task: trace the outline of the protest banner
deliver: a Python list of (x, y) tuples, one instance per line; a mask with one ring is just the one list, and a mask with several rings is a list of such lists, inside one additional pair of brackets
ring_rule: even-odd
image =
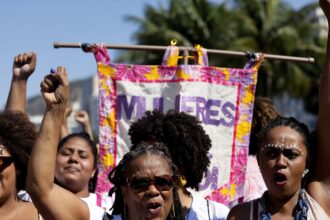
[(242, 197), (245, 177), (245, 173), (254, 99), (258, 68), (263, 56), (257, 56), (257, 60), (252, 60), (243, 68), (208, 67), (206, 51), (201, 48), (196, 47), (196, 65), (177, 65), (178, 49), (174, 46), (170, 46), (166, 52), (162, 65), (137, 65), (112, 63), (105, 47), (99, 47), (94, 54), (97, 62), (99, 79), (99, 95), (100, 159), (99, 176), (96, 190), (100, 194), (107, 194), (110, 187), (108, 180), (108, 174), (130, 148), (130, 141), (127, 133), (131, 122), (143, 116), (145, 111), (156, 109), (164, 113), (170, 109), (186, 112), (198, 118), (212, 141), (212, 146), (210, 153), (211, 164), (207, 174), (200, 186), (199, 194), (210, 199), (226, 204), (230, 204)]

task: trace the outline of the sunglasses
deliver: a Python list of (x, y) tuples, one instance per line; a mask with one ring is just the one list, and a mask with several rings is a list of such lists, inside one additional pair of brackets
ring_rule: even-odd
[(0, 169), (3, 169), (10, 165), (14, 160), (13, 159), (11, 156), (0, 156)]
[(141, 177), (135, 176), (131, 178), (127, 181), (129, 185), (134, 191), (138, 193), (140, 192), (147, 191), (150, 185), (154, 185), (159, 191), (168, 191), (173, 187), (174, 183), (174, 176), (172, 175), (161, 175), (159, 176), (154, 176), (152, 179), (148, 177)]

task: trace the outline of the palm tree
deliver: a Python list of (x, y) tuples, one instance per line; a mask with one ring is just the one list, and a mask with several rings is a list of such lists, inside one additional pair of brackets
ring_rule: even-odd
[[(240, 0), (224, 1), (218, 5), (207, 0), (187, 0), (183, 1), (169, 0), (167, 5), (159, 5), (158, 9), (147, 4), (143, 18), (129, 16), (126, 20), (137, 23), (140, 27), (133, 37), (137, 44), (158, 45), (168, 45), (172, 39), (176, 39), (181, 46), (192, 46), (197, 43), (206, 48), (246, 51), (251, 51), (298, 56), (310, 56), (321, 57), (324, 50), (318, 36), (313, 35), (317, 27), (308, 21), (308, 14), (315, 9), (316, 3), (307, 6), (298, 11), (294, 11), (289, 5), (280, 0)], [(304, 97), (310, 92), (312, 77), (317, 78), (321, 68), (317, 65), (301, 64), (282, 61), (266, 60), (260, 70), (257, 91), (258, 95), (270, 96), (284, 92), (296, 96)], [(129, 52), (119, 58), (119, 62), (127, 61), (137, 63), (160, 64), (162, 53), (148, 52)], [(218, 66), (242, 66), (246, 60), (220, 57), (216, 56), (210, 56), (210, 64)]]
[[(230, 22), (232, 14), (226, 7), (226, 2), (216, 5), (206, 0), (188, 0), (182, 1), (170, 0), (166, 6), (160, 4), (159, 8), (154, 8), (150, 5), (146, 5), (144, 18), (130, 16), (126, 17), (128, 21), (137, 23), (140, 28), (133, 36), (137, 44), (158, 45), (168, 45), (172, 39), (176, 39), (179, 45), (192, 47), (196, 44), (200, 44), (206, 48), (212, 48), (225, 49), (232, 39), (236, 37), (235, 24)], [(130, 52), (120, 57), (119, 61), (134, 61), (134, 63), (138, 63), (159, 64), (161, 60), (162, 54), (150, 52), (145, 53), (141, 52)], [(227, 29), (226, 34), (221, 34)]]
[[(309, 12), (316, 7), (315, 4), (296, 12), (281, 0), (269, 0), (265, 1), (253, 0), (236, 0), (234, 9), (242, 14), (243, 20), (250, 20), (249, 23), (253, 26), (250, 30), (258, 30), (249, 32), (241, 33), (241, 37), (235, 40), (233, 44), (237, 49), (242, 48), (253, 51), (263, 51), (268, 53), (281, 54), (296, 56), (309, 56), (318, 55), (323, 49), (316, 46), (315, 41), (316, 36), (313, 35), (315, 27), (307, 20)], [(315, 68), (311, 68), (309, 64), (300, 64), (291, 62), (275, 61), (267, 60), (261, 68), (259, 76), (265, 84), (259, 83), (258, 93), (269, 96), (275, 94), (285, 91), (294, 96), (304, 97), (310, 91), (311, 79), (307, 74), (315, 74)]]

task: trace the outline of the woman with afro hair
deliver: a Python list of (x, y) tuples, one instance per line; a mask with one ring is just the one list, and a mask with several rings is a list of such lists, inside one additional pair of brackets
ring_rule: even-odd
[(6, 111), (0, 113), (0, 207), (1, 219), (40, 219), (37, 210), (31, 202), (26, 202), (18, 197), (17, 192), (25, 189), (28, 162), (32, 147), (37, 135), (35, 124), (31, 123), (25, 114), (17, 111)]
[(30, 121), (26, 114), (26, 91), (28, 79), (35, 69), (37, 55), (33, 52), (27, 52), (16, 55), (14, 58), (12, 70), (12, 78), (9, 93), (4, 112), (0, 112), (0, 213), (1, 219), (11, 220), (12, 219), (33, 219), (37, 220), (43, 218), (39, 214), (33, 203), (27, 201), (25, 195), (25, 190), (28, 162), (34, 141), (37, 135), (37, 130), (34, 124)]
[(147, 111), (144, 116), (135, 122), (130, 126), (129, 133), (132, 144), (136, 145), (143, 141), (151, 142), (162, 142), (166, 144), (168, 148), (174, 163), (178, 168), (177, 172), (180, 178), (180, 185), (178, 192), (180, 201), (185, 212), (185, 220), (196, 219), (226, 219), (229, 209), (222, 204), (206, 200), (205, 199), (191, 194), (187, 189), (188, 188), (199, 190), (199, 185), (206, 174), (210, 161), (208, 154), (211, 147), (211, 140), (197, 119), (189, 114), (182, 112), (177, 112), (173, 110), (169, 110), (166, 114), (156, 111)]

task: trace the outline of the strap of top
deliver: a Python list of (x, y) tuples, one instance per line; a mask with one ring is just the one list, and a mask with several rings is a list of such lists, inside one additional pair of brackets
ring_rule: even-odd
[(211, 220), (209, 206), (209, 200), (207, 200), (207, 207), (208, 215), (208, 219)]
[(253, 200), (251, 203), (251, 211), (250, 220), (252, 216), (252, 220), (258, 220), (259, 218), (259, 212), (258, 208), (259, 208), (258, 200)]

